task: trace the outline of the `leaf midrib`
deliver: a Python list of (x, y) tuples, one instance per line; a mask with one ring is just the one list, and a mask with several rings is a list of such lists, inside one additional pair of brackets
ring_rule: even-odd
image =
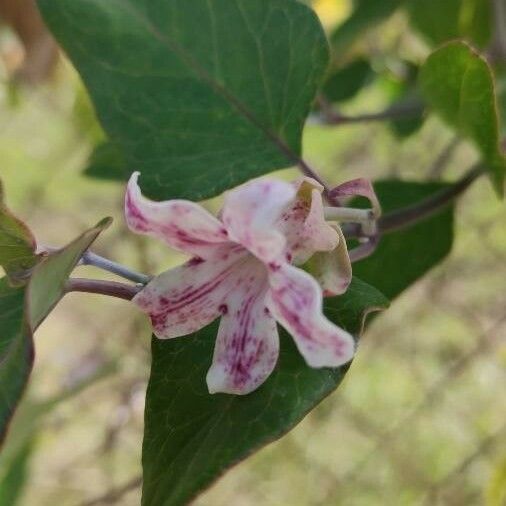
[[(111, 4), (114, 3), (129, 10), (132, 15), (140, 21), (151, 35), (170, 51), (177, 55), (183, 63), (203, 81), (209, 85), (213, 90), (223, 98), (241, 115), (249, 121), (252, 125), (263, 133), (266, 139), (272, 143), (288, 160), (295, 164), (302, 163), (299, 155), (293, 152), (289, 146), (274, 132), (262, 124), (241, 100), (231, 93), (221, 84), (217, 81), (180, 45), (173, 39), (160, 31), (156, 25), (146, 16), (129, 0), (109, 0)], [(300, 7), (305, 7), (301, 3)]]

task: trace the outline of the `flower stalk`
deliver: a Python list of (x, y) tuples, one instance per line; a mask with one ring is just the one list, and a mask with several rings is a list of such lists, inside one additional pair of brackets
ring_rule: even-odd
[(110, 296), (130, 301), (142, 289), (143, 285), (129, 285), (122, 283), (112, 281), (76, 278), (72, 278), (67, 281), (65, 292), (67, 293), (74, 292), (80, 292), (97, 294)]
[(96, 254), (91, 251), (86, 251), (82, 257), (80, 264), (83, 265), (89, 265), (94, 266), (103, 270), (117, 275), (125, 279), (144, 285), (150, 281), (151, 277), (147, 275), (134, 271), (123, 265)]

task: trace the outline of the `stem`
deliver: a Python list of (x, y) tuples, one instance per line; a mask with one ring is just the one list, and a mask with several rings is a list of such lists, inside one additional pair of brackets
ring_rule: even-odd
[(129, 280), (138, 283), (145, 285), (151, 280), (150, 276), (136, 272), (124, 266), (113, 261), (100, 256), (90, 251), (88, 251), (83, 254), (81, 261), (81, 265), (91, 265)]
[(142, 476), (137, 476), (122, 485), (107, 492), (99, 497), (83, 503), (79, 506), (97, 506), (105, 504), (113, 504), (118, 502), (128, 493), (138, 488), (142, 485)]
[(338, 207), (325, 207), (324, 210), (325, 219), (330, 221), (335, 220), (343, 222), (369, 222), (374, 219), (372, 211), (368, 209), (361, 209)]
[(458, 136), (454, 137), (436, 158), (430, 170), (428, 175), (429, 179), (433, 180), (437, 180), (441, 177), (443, 172), (447, 166), (454, 153), (460, 144), (460, 140)]
[(506, 6), (503, 0), (493, 0), (494, 26), (494, 32), (491, 46), (488, 51), (488, 60), (492, 63), (503, 63), (506, 59), (506, 34), (504, 30), (504, 24), (506, 21)]
[(420, 221), (442, 210), (448, 205), (457, 197), (467, 190), (470, 185), (480, 176), (484, 173), (484, 168), (480, 163), (469, 170), (462, 179), (450, 187), (441, 191), (417, 204), (403, 208), (385, 215), (378, 220), (378, 226), (380, 233), (386, 233), (402, 229)]
[(347, 239), (358, 239), (364, 242), (350, 251), (350, 258), (353, 263), (368, 257), (373, 254), (380, 240), (381, 234), (400, 230), (416, 223), (440, 211), (450, 204), (453, 200), (466, 191), (473, 182), (485, 172), (484, 168), (480, 163), (472, 168), (455, 184), (426, 199), (420, 203), (389, 213), (378, 219), (377, 224), (377, 233), (369, 234), (363, 229), (363, 223), (346, 223), (342, 225), (342, 229), (343, 233)]
[(336, 111), (328, 104), (322, 108), (323, 113), (320, 119), (322, 124), (331, 125), (339, 125), (378, 121), (407, 119), (415, 117), (423, 113), (424, 107), (423, 102), (416, 100), (407, 101), (393, 105), (382, 111), (375, 113), (371, 113), (352, 116), (344, 115)]
[(72, 278), (67, 281), (65, 293), (76, 292), (81, 292), (105, 295), (126, 300), (130, 300), (139, 292), (142, 287), (140, 286), (134, 286), (112, 281), (108, 281), (88, 279), (78, 278)]

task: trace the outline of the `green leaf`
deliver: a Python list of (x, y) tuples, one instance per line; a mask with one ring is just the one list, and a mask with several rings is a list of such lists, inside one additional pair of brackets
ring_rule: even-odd
[(350, 16), (340, 25), (336, 29), (331, 36), (331, 44), (336, 55), (340, 55), (346, 52), (354, 42), (362, 36), (365, 31), (375, 26), (389, 17), (404, 3), (404, 0), (360, 0), (355, 2), (356, 6)]
[[(451, 250), (453, 241), (453, 207), (449, 206), (435, 215), (405, 229), (387, 234), (383, 236), (374, 255), (353, 265), (354, 274), (372, 284), (388, 297), (392, 299), (423, 276), (432, 268), (445, 258)], [(376, 182), (374, 186), (385, 213), (416, 204), (448, 186), (444, 183), (421, 183), (392, 180)]]
[[(217, 329), (217, 322), (190, 336), (168, 341), (152, 340), (153, 361), (146, 402), (143, 454), (144, 479), (143, 506), (169, 506), (187, 504), (195, 495), (208, 486), (227, 469), (255, 451), (285, 434), (325, 397), (338, 387), (348, 367), (333, 369), (312, 369), (306, 365), (287, 333), (281, 330), (281, 352), (277, 367), (267, 382), (256, 391), (246, 396), (209, 395), (205, 380), (207, 370), (210, 366)], [(367, 313), (387, 306), (387, 300), (375, 289), (356, 278), (345, 296), (326, 300), (325, 311), (328, 317), (356, 335), (360, 334)]]
[(504, 192), (504, 180), (506, 172), (506, 161), (499, 144), (499, 131), (498, 116), (494, 86), (493, 75), (486, 61), (465, 44), (460, 42), (452, 42), (433, 52), (422, 67), (420, 74), (421, 89), (427, 101), (440, 116), (460, 133), (472, 141), (480, 152), (483, 161), (486, 165), (493, 184), (498, 194), (502, 196)]
[(505, 66), (498, 68), (496, 72), (497, 95), (498, 101), (498, 106), (500, 122), (501, 129), (500, 133), (501, 137), (506, 137), (506, 64)]
[(359, 58), (345, 66), (336, 70), (327, 77), (322, 89), (323, 93), (330, 102), (340, 102), (348, 100), (352, 98), (374, 78), (374, 72), (368, 60)]
[(109, 224), (110, 220), (106, 219), (80, 236), (67, 246), (49, 255), (40, 262), (34, 269), (27, 286), (22, 288), (10, 287), (5, 278), (0, 281), (0, 442), (5, 435), (8, 424), (25, 388), (32, 368), (34, 353), (33, 334), (35, 330), (51, 311), (65, 293), (65, 283), (81, 257), (97, 237)]
[(480, 47), (485, 47), (491, 39), (492, 15), (492, 3), (488, 0), (410, 0), (408, 7), (411, 25), (418, 31), (431, 43), (437, 45), (456, 38), (464, 38)]
[(31, 232), (25, 224), (11, 213), (5, 204), (2, 184), (0, 183), (0, 265), (5, 271), (12, 282), (21, 282), (21, 278), (25, 272), (32, 268), (37, 262), (39, 257), (35, 254), (36, 246), (36, 242)]
[(110, 142), (104, 142), (95, 147), (91, 155), (85, 170), (86, 175), (100, 179), (116, 179), (121, 180), (128, 179), (131, 172), (128, 168), (127, 164), (120, 149)]
[(28, 478), (29, 472), (28, 468), (30, 459), (32, 455), (33, 445), (33, 438), (29, 438), (17, 452), (4, 470), (3, 474), (0, 478), (0, 506), (14, 506), (19, 504)]
[[(130, 171), (140, 170), (143, 190), (151, 197), (161, 199), (182, 197), (196, 200), (213, 196), (253, 177), (294, 164), (301, 151), (301, 134), (304, 123), (328, 62), (328, 47), (322, 27), (312, 9), (294, 0), (40, 0), (39, 6), (48, 25), (80, 73), (89, 91), (100, 120), (111, 141), (121, 149)], [(117, 177), (117, 171), (111, 170), (110, 177)]]

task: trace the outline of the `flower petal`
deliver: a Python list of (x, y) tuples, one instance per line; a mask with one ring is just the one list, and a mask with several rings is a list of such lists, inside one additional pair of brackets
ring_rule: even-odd
[(200, 329), (214, 320), (221, 314), (220, 309), (230, 291), (235, 290), (237, 274), (241, 271), (241, 266), (248, 255), (244, 248), (237, 245), (233, 246), (225, 245), (210, 258), (206, 260), (196, 257), (181, 266), (167, 271), (156, 277), (140, 292), (134, 297), (133, 302), (151, 317), (153, 327), (155, 335), (160, 338), (172, 338), (192, 333)]
[(287, 241), (288, 260), (297, 265), (305, 263), (317, 251), (331, 251), (337, 246), (339, 239), (335, 229), (325, 221), (323, 202), (321, 189), (308, 187), (308, 183), (304, 180), (304, 184), (300, 187), (296, 198), (293, 204), (283, 215), (281, 222), (281, 229), (285, 236)]
[(286, 264), (269, 274), (270, 291), (267, 296), (267, 305), (274, 317), (293, 337), (300, 352), (311, 367), (337, 367), (349, 361), (353, 357), (355, 347), (353, 337), (348, 333), (331, 322), (322, 314), (322, 294), (319, 285), (310, 275), (298, 268)]
[(317, 253), (310, 259), (310, 271), (317, 281), (322, 289), (325, 296), (336, 296), (345, 293), (351, 283), (352, 277), (352, 267), (347, 248), (346, 241), (341, 229), (337, 224), (332, 224), (339, 235), (339, 243), (334, 251)]
[(204, 258), (211, 256), (217, 246), (228, 241), (227, 233), (221, 222), (200, 206), (192, 202), (183, 200), (171, 200), (163, 202), (155, 202), (147, 199), (142, 195), (137, 182), (140, 173), (136, 172), (132, 175), (128, 184), (125, 200), (125, 215), (128, 226), (135, 232), (152, 236), (162, 240), (171, 247), (177, 250)]
[(295, 190), (291, 184), (276, 180), (268, 179), (259, 179), (245, 184), (227, 193), (222, 213), (222, 219), (227, 229), (230, 239), (239, 242), (253, 254), (265, 263), (278, 261), (284, 252), (286, 242), (282, 233), (276, 229), (275, 225), (285, 208), (295, 196)]
[(271, 373), (275, 366), (279, 351), (279, 340), (276, 322), (265, 306), (265, 295), (268, 288), (267, 276), (264, 266), (257, 260), (253, 260), (260, 268), (252, 266), (245, 271), (233, 293), (227, 300), (221, 320), (214, 352), (213, 363), (207, 375), (207, 382), (210, 393), (248, 394), (260, 386)]
[(370, 201), (374, 215), (377, 219), (381, 214), (381, 206), (373, 187), (370, 181), (364, 178), (360, 178), (348, 181), (336, 187), (330, 191), (330, 197), (353, 196), (361, 196), (366, 198)]

